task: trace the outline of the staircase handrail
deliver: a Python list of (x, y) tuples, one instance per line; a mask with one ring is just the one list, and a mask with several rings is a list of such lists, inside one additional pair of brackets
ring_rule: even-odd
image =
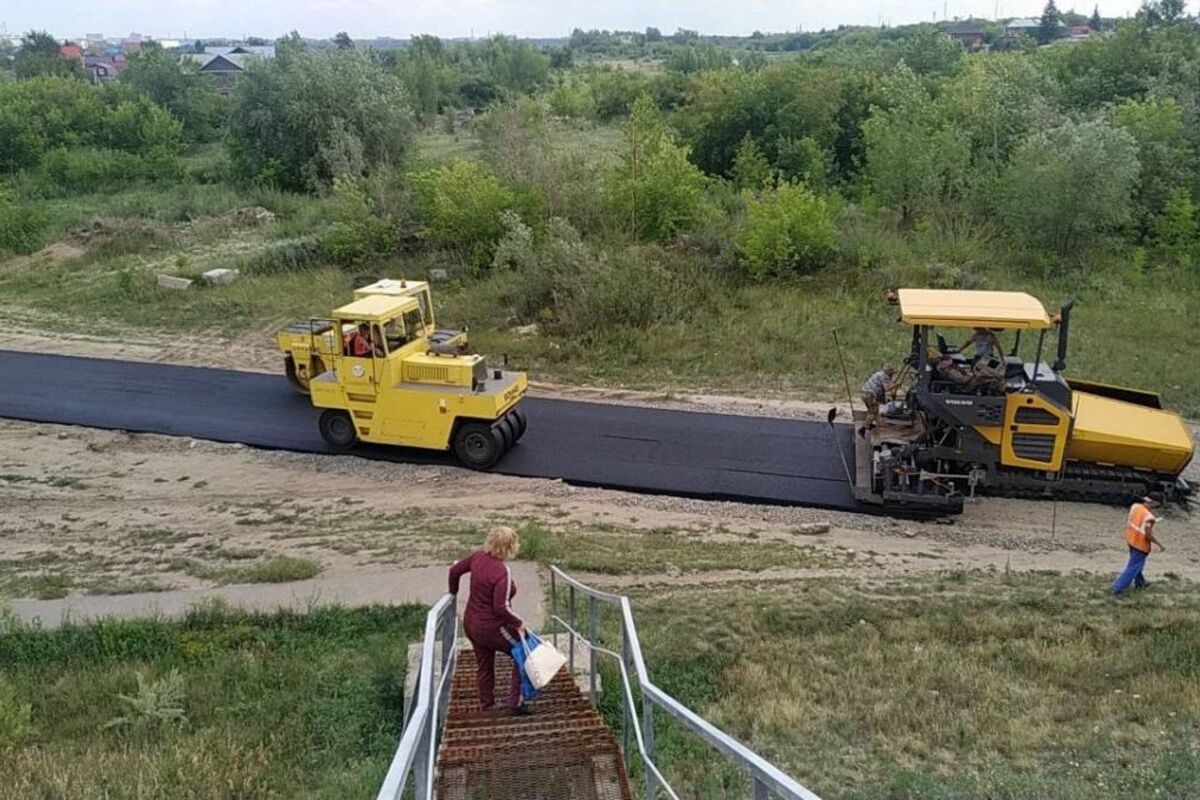
[[(620, 666), (625, 697), (626, 763), (630, 762), (629, 731), (634, 734), (645, 771), (645, 797), (649, 800), (657, 797), (660, 788), (677, 800), (678, 796), (654, 761), (654, 728), (653, 707), (658, 707), (701, 738), (711, 747), (747, 772), (752, 780), (754, 800), (766, 800), (773, 796), (787, 800), (821, 800), (817, 795), (751, 749), (700, 716), (652, 682), (646, 667), (629, 599), (625, 596), (601, 591), (587, 585), (569, 575), (556, 566), (551, 566), (551, 618), (569, 633), (568, 659), (573, 673), (576, 639), (589, 648), (592, 700), (596, 702), (595, 657), (596, 652), (615, 658)], [(596, 644), (596, 603), (617, 606), (620, 610), (622, 633), (623, 655)], [(589, 636), (585, 637), (575, 629), (575, 592), (581, 592), (589, 601)], [(629, 667), (630, 663), (643, 699), (641, 723), (631, 711), (634, 707)], [(566, 620), (558, 612), (558, 582), (566, 584), (569, 594)]]

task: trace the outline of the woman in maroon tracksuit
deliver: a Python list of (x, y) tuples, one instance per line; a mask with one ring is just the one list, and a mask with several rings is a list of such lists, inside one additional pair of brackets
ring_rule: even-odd
[[(498, 525), (490, 530), (483, 548), (454, 563), (449, 571), (449, 592), (457, 597), (461, 576), (470, 573), (470, 593), (463, 618), (465, 631), (472, 644), (477, 661), (477, 685), (481, 710), (491, 710), (495, 701), (494, 653), (500, 652), (511, 658), (510, 649), (524, 630), (524, 622), (512, 612), (511, 602), (518, 589), (506, 562), (517, 555), (519, 542), (516, 530)], [(509, 708), (516, 713), (529, 713), (528, 706), (522, 701), (519, 671), (514, 663), (508, 698)]]

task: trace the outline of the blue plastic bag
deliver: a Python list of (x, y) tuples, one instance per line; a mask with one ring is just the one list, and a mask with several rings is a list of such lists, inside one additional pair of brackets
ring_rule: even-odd
[[(522, 696), (523, 700), (530, 700), (536, 697), (540, 692), (533, 687), (525, 670), (526, 650), (519, 639), (511, 648), (510, 654), (519, 671)], [(525, 638), (529, 651), (534, 650), (541, 642), (540, 638), (532, 631), (526, 631)]]

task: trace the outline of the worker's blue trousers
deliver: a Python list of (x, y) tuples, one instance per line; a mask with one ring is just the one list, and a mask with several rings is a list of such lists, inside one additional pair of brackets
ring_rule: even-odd
[(1112, 585), (1112, 591), (1114, 595), (1122, 595), (1132, 583), (1137, 589), (1143, 587), (1146, 583), (1143, 574), (1144, 565), (1149, 554), (1129, 546), (1130, 556), (1127, 565)]

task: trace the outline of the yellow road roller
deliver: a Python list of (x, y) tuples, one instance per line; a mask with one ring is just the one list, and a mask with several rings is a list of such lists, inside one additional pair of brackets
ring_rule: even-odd
[(488, 368), (482, 355), (469, 353), (465, 331), (436, 329), (428, 284), (420, 281), (384, 280), (356, 290), (354, 301), (332, 311), (330, 317), (291, 325), (276, 337), (285, 355), (285, 371), (292, 384), (309, 395), (314, 406), (323, 410), (318, 422), (321, 435), (334, 450), (345, 451), (362, 442), (451, 451), (465, 466), (483, 470), (495, 464), (524, 434), (528, 423), (519, 406), (527, 391), (527, 375), (522, 372)]

